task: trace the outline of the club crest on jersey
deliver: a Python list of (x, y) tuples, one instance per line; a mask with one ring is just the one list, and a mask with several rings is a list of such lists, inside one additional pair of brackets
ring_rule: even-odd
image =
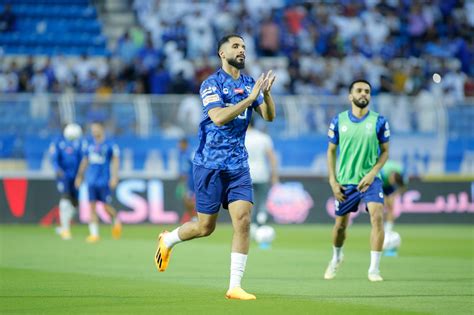
[(246, 89), (248, 93), (251, 93), (251, 87), (249, 86), (245, 86), (245, 90)]
[(239, 94), (243, 94), (244, 93), (244, 89), (240, 88), (235, 88), (234, 91), (234, 93)]
[(223, 88), (223, 92), (224, 94), (228, 94), (229, 92), (228, 88)]

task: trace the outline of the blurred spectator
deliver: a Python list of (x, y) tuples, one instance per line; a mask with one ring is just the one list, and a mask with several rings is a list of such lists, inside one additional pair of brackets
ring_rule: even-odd
[(169, 71), (165, 68), (163, 63), (159, 63), (158, 65), (150, 75), (149, 80), (150, 92), (153, 94), (164, 94), (169, 93), (170, 89), (171, 77)]
[[(230, 32), (239, 32), (245, 39), (249, 75), (258, 76), (260, 70), (273, 68), (279, 75), (275, 88), (281, 94), (336, 94), (345, 93), (345, 86), (355, 78), (367, 77), (373, 85), (373, 92), (416, 95), (422, 91), (423, 82), (430, 81), (435, 70), (443, 74), (443, 83), (429, 90), (437, 90), (450, 100), (462, 100), (466, 95), (474, 74), (474, 42), (471, 37), (474, 32), (473, 1), (385, 1), (371, 0), (354, 2), (346, 1), (324, 2), (319, 1), (289, 2), (281, 0), (250, 1), (186, 2), (167, 0), (134, 0), (133, 4), (140, 26), (131, 28), (115, 43), (114, 58), (99, 59), (82, 56), (78, 61), (60, 55), (47, 62), (43, 72), (48, 78), (48, 91), (60, 92), (70, 89), (80, 92), (91, 91), (104, 85), (102, 80), (112, 72), (105, 89), (124, 93), (136, 91), (136, 82), (140, 81), (145, 93), (161, 94), (168, 93), (194, 93), (204, 77), (215, 70), (212, 65), (217, 59), (215, 51), (215, 39)], [(37, 61), (31, 55), (26, 62), (19, 62), (19, 68), (11, 73), (4, 62), (2, 74), (2, 90), (13, 92), (32, 90), (31, 83)], [(437, 64), (453, 65), (453, 60), (459, 61), (460, 67), (435, 69)], [(281, 67), (282, 58), (288, 66)], [(263, 56), (276, 58), (259, 59)]]
[(261, 26), (260, 33), (260, 38), (259, 47), (261, 52), (263, 56), (277, 56), (280, 46), (279, 39), (279, 29), (277, 23), (273, 22), (272, 17), (267, 17), (264, 21)]
[(48, 78), (42, 69), (37, 69), (35, 73), (32, 77), (31, 79), (31, 83), (32, 91), (35, 93), (41, 94), (42, 93), (46, 93), (48, 90)]
[(116, 51), (117, 56), (126, 64), (131, 64), (135, 58), (137, 54), (138, 49), (133, 41), (130, 36), (130, 32), (126, 32), (118, 41)]
[(192, 90), (190, 86), (192, 84), (187, 80), (185, 79), (184, 74), (181, 70), (172, 80), (171, 82), (170, 93), (175, 94), (183, 94), (190, 93)]

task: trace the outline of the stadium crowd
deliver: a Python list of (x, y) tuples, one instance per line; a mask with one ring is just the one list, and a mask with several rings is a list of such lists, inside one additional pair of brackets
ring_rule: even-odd
[[(275, 68), (278, 78), (274, 88), (274, 94), (344, 95), (347, 84), (357, 77), (367, 78), (373, 84), (374, 94), (383, 93), (418, 95), (424, 91), (438, 92), (454, 102), (462, 102), (465, 97), (474, 95), (474, 40), (474, 1), (438, 0), (421, 1), (399, 0), (331, 1), (286, 1), (282, 0), (195, 2), (191, 6), (184, 1), (133, 0), (133, 6), (140, 26), (131, 28), (115, 44), (107, 58), (91, 58), (86, 55), (71, 63), (63, 56), (55, 56), (42, 63), (32, 56), (20, 66), (15, 60), (1, 63), (0, 92), (61, 92), (69, 89), (79, 92), (104, 94), (119, 93), (181, 94), (196, 93), (203, 79), (213, 72), (218, 62), (215, 50), (216, 39), (227, 33), (241, 33), (246, 42), (247, 68), (251, 75), (256, 76), (269, 67)], [(434, 72), (442, 76), (441, 84), (434, 84), (431, 78)]]

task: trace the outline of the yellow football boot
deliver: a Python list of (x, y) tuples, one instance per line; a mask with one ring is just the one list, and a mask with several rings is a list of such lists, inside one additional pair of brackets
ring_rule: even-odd
[(70, 240), (72, 237), (71, 232), (68, 230), (64, 230), (60, 232), (60, 237), (64, 240)]
[(90, 235), (86, 238), (86, 242), (91, 243), (97, 243), (100, 239), (100, 237), (98, 236)]
[(112, 235), (113, 239), (117, 240), (120, 239), (122, 232), (122, 224), (120, 222), (116, 222), (113, 227), (112, 230)]
[(159, 234), (158, 240), (158, 244), (154, 259), (156, 267), (157, 267), (158, 271), (163, 272), (165, 271), (168, 265), (172, 249), (165, 246), (164, 241), (164, 235), (165, 235), (170, 232), (166, 231), (163, 231), (163, 232)]

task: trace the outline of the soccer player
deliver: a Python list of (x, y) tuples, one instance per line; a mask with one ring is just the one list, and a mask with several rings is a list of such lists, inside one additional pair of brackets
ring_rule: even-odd
[(402, 165), (392, 160), (388, 160), (385, 164), (381, 171), (380, 175), (383, 182), (383, 188), (385, 203), (386, 212), (385, 223), (384, 227), (385, 233), (390, 233), (393, 229), (395, 219), (394, 214), (394, 200), (397, 195), (403, 192), (406, 188), (403, 169)]
[(199, 137), (200, 143), (193, 160), (193, 172), (196, 196), (196, 208), (199, 221), (186, 223), (171, 232), (164, 231), (159, 236), (155, 259), (155, 264), (159, 271), (165, 271), (168, 265), (172, 248), (178, 243), (200, 237), (208, 236), (214, 231), (219, 210), (221, 206), (229, 211), (234, 231), (232, 245), (229, 288), (225, 296), (229, 299), (249, 300), (257, 298), (241, 289), (241, 281), (245, 269), (249, 247), (249, 233), (252, 203), (252, 186), (247, 159), (247, 154), (244, 143), (246, 131), (254, 109), (267, 121), (272, 121), (275, 116), (275, 107), (270, 91), (275, 78), (271, 71), (260, 76), (257, 81), (241, 72), (245, 65), (245, 44), (241, 36), (233, 34), (223, 37), (218, 44), (218, 54), (221, 60), (222, 68), (207, 78), (202, 84), (200, 90), (203, 114), (199, 129)]
[(188, 138), (184, 137), (178, 142), (179, 162), (179, 182), (177, 188), (177, 194), (183, 201), (185, 212), (180, 223), (184, 223), (195, 218), (196, 214), (195, 209), (195, 199), (194, 184), (192, 170), (193, 169), (192, 165), (193, 152), (189, 147), (189, 143)]
[[(356, 80), (349, 86), (349, 99), (351, 103), (351, 109), (338, 114), (333, 118), (328, 131), (329, 143), (327, 153), (329, 180), (330, 185), (335, 198), (336, 217), (333, 232), (333, 256), (324, 275), (324, 279), (333, 279), (343, 259), (342, 249), (346, 234), (350, 212), (357, 212), (360, 201), (366, 202), (366, 209), (369, 213), (372, 227), (370, 239), (371, 247), (371, 259), (367, 277), (371, 281), (382, 281), (379, 266), (384, 239), (383, 220), (383, 199), (382, 180), (377, 176), (389, 156), (389, 140), (390, 134), (389, 125), (385, 118), (374, 111), (370, 111), (368, 107), (371, 95), (371, 84), (364, 80)], [(338, 169), (336, 174), (336, 160), (338, 146), (339, 148)]]
[(99, 233), (98, 218), (96, 211), (96, 204), (98, 201), (102, 202), (107, 213), (111, 216), (113, 225), (112, 235), (115, 240), (120, 238), (122, 229), (121, 224), (117, 217), (117, 212), (111, 204), (112, 200), (111, 191), (115, 189), (118, 183), (119, 155), (119, 150), (117, 145), (105, 137), (105, 132), (103, 124), (99, 122), (93, 122), (91, 125), (92, 140), (86, 143), (84, 147), (83, 158), (79, 168), (75, 183), (77, 188), (81, 185), (85, 174), (86, 181), (88, 188), (89, 198), (91, 209), (91, 220), (89, 224), (89, 230), (90, 234), (85, 241), (93, 243), (100, 241)]
[(254, 210), (252, 211), (251, 230), (252, 237), (254, 237), (257, 227), (267, 222), (267, 211), (265, 203), (270, 185), (273, 185), (279, 182), (276, 156), (273, 147), (273, 141), (269, 135), (255, 128), (254, 128), (252, 121), (248, 128), (245, 140), (245, 144), (248, 154), (248, 160), (251, 178), (252, 179), (254, 196)]
[(81, 142), (82, 131), (80, 126), (76, 124), (68, 124), (64, 129), (63, 136), (51, 144), (49, 149), (51, 160), (56, 176), (57, 184), (57, 188), (61, 196), (59, 204), (60, 227), (57, 231), (63, 240), (67, 240), (71, 239), (70, 223), (78, 204), (78, 191), (75, 186), (74, 183), (82, 157)]

